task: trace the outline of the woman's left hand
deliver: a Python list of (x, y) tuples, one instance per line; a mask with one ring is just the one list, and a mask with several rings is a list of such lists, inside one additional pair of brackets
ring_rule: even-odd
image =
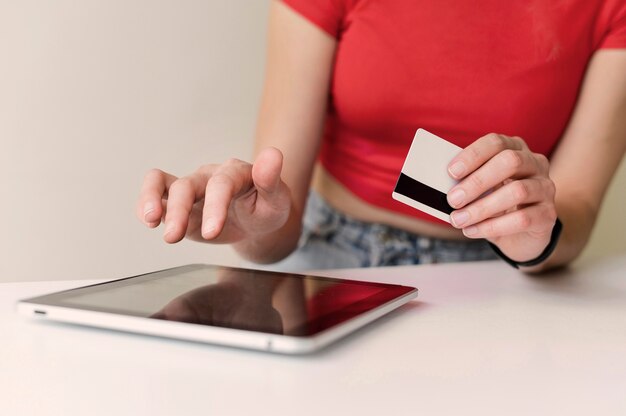
[(557, 216), (555, 204), (555, 185), (549, 176), (549, 163), (545, 155), (531, 152), (523, 139), (491, 133), (479, 139), (460, 152), (449, 164), (448, 169), (450, 175), (460, 182), (448, 192), (448, 202), (456, 210), (451, 213), (452, 226), (463, 230), (464, 235), (470, 238), (484, 238), (497, 246), (506, 255), (516, 261), (527, 261), (538, 257), (548, 244)]

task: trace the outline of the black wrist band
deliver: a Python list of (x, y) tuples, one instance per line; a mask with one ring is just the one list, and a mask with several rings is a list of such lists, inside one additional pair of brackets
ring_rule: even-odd
[(556, 247), (562, 230), (562, 222), (557, 218), (551, 234), (551, 237), (549, 243), (540, 255), (534, 259), (528, 261), (518, 262), (513, 260), (507, 256), (495, 245), (489, 242), (489, 244), (497, 255), (514, 268), (535, 266), (546, 260), (552, 253)]

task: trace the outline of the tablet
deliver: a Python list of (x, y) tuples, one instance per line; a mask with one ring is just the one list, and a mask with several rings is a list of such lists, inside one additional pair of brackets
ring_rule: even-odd
[(416, 297), (417, 288), (381, 283), (376, 283), (218, 266), (193, 264), (18, 301), (18, 312), (37, 318), (158, 336), (276, 352), (295, 354), (313, 352), (350, 333)]

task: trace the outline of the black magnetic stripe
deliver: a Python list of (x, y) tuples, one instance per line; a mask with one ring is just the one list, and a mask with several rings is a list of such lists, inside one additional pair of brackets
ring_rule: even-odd
[(454, 209), (449, 205), (446, 198), (446, 194), (414, 179), (402, 173), (401, 173), (396, 184), (395, 191), (409, 198), (449, 215)]

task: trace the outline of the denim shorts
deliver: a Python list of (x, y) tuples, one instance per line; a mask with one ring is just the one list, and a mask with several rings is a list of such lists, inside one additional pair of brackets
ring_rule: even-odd
[(335, 268), (353, 268), (471, 261), (492, 260), (499, 258), (485, 240), (448, 240), (417, 235), (386, 225), (361, 221), (339, 212), (330, 206), (316, 192), (310, 192), (303, 222), (303, 231), (296, 251), (284, 260), (267, 267), (275, 270), (292, 271)]

